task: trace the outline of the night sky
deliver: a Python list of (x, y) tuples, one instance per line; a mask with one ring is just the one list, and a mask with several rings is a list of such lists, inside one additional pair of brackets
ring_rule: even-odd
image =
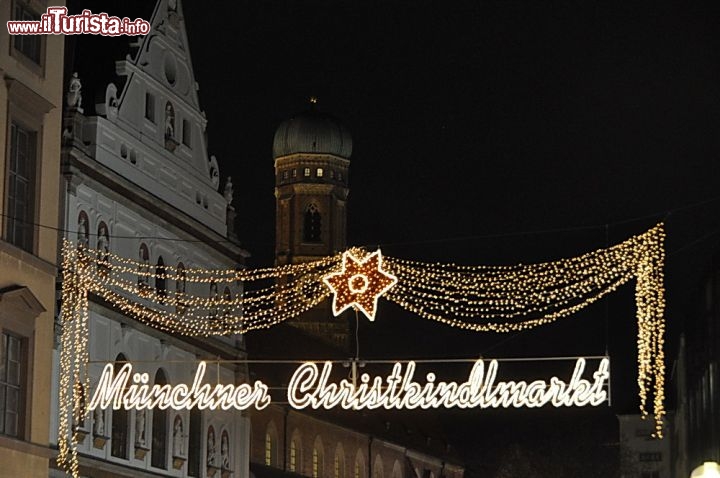
[[(340, 118), (351, 129), (354, 145), (351, 166), (348, 230), (349, 245), (381, 246), (384, 254), (418, 260), (480, 264), (528, 263), (572, 256), (621, 241), (664, 220), (667, 227), (668, 322), (671, 339), (667, 368), (670, 372), (676, 337), (691, 314), (699, 280), (720, 242), (720, 36), (716, 35), (720, 7), (661, 6), (653, 2), (611, 6), (598, 2), (474, 1), (433, 2), (304, 0), (300, 2), (238, 0), (233, 2), (183, 2), (201, 106), (207, 112), (209, 153), (217, 155), (222, 175), (233, 175), (240, 241), (252, 253), (251, 268), (272, 265), (274, 246), (274, 172), (271, 151), (274, 131), (282, 120), (308, 107), (308, 96), (318, 96), (320, 110)], [(635, 411), (635, 322), (632, 284), (584, 313), (545, 328), (517, 335), (482, 335), (455, 331), (406, 314), (384, 301), (375, 324), (360, 324), (361, 353), (369, 357), (415, 357), (593, 355), (609, 350), (613, 360), (613, 407), (595, 411), (499, 413), (471, 417), (451, 414), (440, 420), (462, 450), (471, 452), (479, 476), (507, 456), (556, 456), (571, 443), (578, 448), (576, 460), (600, 461), (617, 439), (615, 414)], [(557, 456), (552, 465), (569, 471), (570, 464)]]

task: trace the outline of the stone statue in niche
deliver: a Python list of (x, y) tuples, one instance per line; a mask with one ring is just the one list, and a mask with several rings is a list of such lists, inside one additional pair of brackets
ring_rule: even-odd
[(168, 139), (174, 138), (175, 124), (174, 110), (171, 104), (169, 102), (166, 104), (165, 115), (165, 138)]
[(69, 108), (79, 110), (77, 111), (82, 112), (81, 103), (82, 105), (82, 84), (77, 72), (74, 72), (70, 81), (70, 82), (68, 91), (66, 95), (66, 103)]
[(219, 169), (218, 163), (216, 157), (211, 154), (209, 164), (209, 175), (213, 186), (215, 190), (217, 190), (220, 182)]
[(107, 228), (105, 224), (101, 223), (98, 231), (97, 248), (100, 255), (99, 259), (104, 262), (109, 261), (109, 236)]
[(222, 462), (221, 464), (222, 468), (227, 470), (230, 469), (229, 446), (229, 437), (227, 431), (223, 431), (221, 438), (221, 456)]
[(81, 214), (79, 218), (78, 227), (78, 243), (79, 247), (84, 248), (89, 247), (89, 233), (87, 221), (84, 215), (85, 214)]
[(224, 194), (223, 192), (224, 197), (228, 204), (229, 205), (231, 205), (233, 198), (234, 193), (233, 188), (232, 179), (229, 175), (226, 182), (226, 183), (224, 187)]
[(104, 436), (105, 433), (104, 414), (103, 410), (97, 407), (94, 411), (94, 435), (99, 436)]
[(207, 466), (215, 466), (216, 462), (215, 454), (216, 456), (215, 439), (214, 430), (211, 426), (208, 431), (207, 442)]
[(180, 457), (184, 456), (183, 443), (183, 424), (182, 420), (180, 416), (176, 416), (174, 421), (173, 434), (173, 456)]
[(135, 442), (136, 446), (141, 447), (145, 447), (146, 445), (145, 431), (146, 423), (146, 413), (145, 409), (141, 409), (136, 412), (135, 422)]

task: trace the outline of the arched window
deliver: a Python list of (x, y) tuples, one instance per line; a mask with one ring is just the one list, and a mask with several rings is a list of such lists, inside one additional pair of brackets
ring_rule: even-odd
[(392, 474), (392, 478), (402, 478), (402, 468), (399, 461), (395, 460), (393, 467)]
[(313, 448), (312, 455), (312, 478), (322, 478), (324, 475), (324, 457), (322, 441), (318, 435), (315, 441)]
[[(122, 408), (117, 410), (113, 409), (111, 419), (111, 455), (118, 458), (127, 459), (128, 455), (129, 418), (129, 413), (127, 409)], [(117, 374), (128, 359), (122, 354), (119, 354), (115, 360), (114, 367), (114, 373)]]
[(141, 290), (141, 292), (148, 287), (149, 279), (150, 268), (149, 261), (149, 249), (145, 243), (141, 243), (139, 248), (138, 257), (139, 261), (138, 272), (138, 285)]
[(344, 478), (345, 476), (344, 467), (345, 469), (345, 463), (344, 450), (341, 443), (338, 443), (335, 453), (334, 460), (334, 478)]
[(366, 476), (365, 472), (364, 453), (362, 449), (358, 449), (355, 460), (354, 469), (354, 478), (365, 478)]
[(277, 447), (277, 432), (275, 427), (274, 422), (271, 421), (268, 425), (265, 436), (265, 466), (278, 466)]
[[(151, 465), (156, 468), (167, 469), (168, 428), (168, 413), (167, 409), (154, 408), (152, 412), (152, 426)], [(168, 381), (165, 373), (162, 369), (158, 369), (155, 376), (155, 385), (167, 385)]]
[(78, 217), (77, 236), (78, 248), (89, 248), (89, 220), (87, 215), (85, 211), (81, 211)]
[(376, 454), (375, 461), (373, 469), (373, 478), (384, 478), (382, 458), (380, 454)]
[(322, 219), (318, 208), (314, 203), (307, 206), (304, 214), (303, 229), (303, 242), (312, 243), (316, 243), (321, 242), (321, 235)]
[(181, 261), (177, 266), (177, 278), (175, 288), (176, 312), (180, 315), (184, 315), (186, 308), (185, 303), (185, 299), (187, 283), (187, 273), (184, 265)]
[(166, 287), (166, 279), (165, 275), (166, 271), (164, 263), (162, 256), (159, 256), (155, 270), (155, 286), (156, 294), (160, 297), (165, 297), (167, 292)]
[(105, 222), (101, 221), (98, 225), (97, 238), (97, 245), (96, 247), (100, 255), (99, 259), (101, 262), (100, 266), (102, 271), (106, 270), (109, 266), (110, 245), (109, 230)]

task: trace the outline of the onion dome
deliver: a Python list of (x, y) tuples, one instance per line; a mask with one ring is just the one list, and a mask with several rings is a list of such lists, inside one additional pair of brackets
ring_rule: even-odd
[(316, 100), (311, 98), (312, 108), (300, 113), (281, 123), (275, 133), (273, 144), (273, 159), (283, 156), (300, 153), (330, 154), (346, 159), (350, 158), (352, 151), (352, 138), (347, 128), (337, 119), (330, 115), (318, 111), (315, 106)]

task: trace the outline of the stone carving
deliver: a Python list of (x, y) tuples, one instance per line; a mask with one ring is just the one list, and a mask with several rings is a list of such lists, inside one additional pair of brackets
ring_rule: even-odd
[(226, 183), (224, 187), (224, 197), (228, 204), (229, 205), (231, 205), (233, 198), (234, 193), (233, 188), (232, 179), (229, 175), (226, 182)]
[(119, 101), (117, 97), (117, 87), (113, 83), (109, 83), (106, 89), (105, 101), (106, 111), (106, 115), (110, 118), (116, 118), (118, 113)]
[(220, 182), (219, 169), (218, 163), (216, 157), (211, 154), (209, 164), (209, 175), (213, 186), (215, 190), (217, 190)]
[(222, 468), (227, 470), (230, 469), (229, 446), (229, 437), (227, 431), (223, 431), (221, 438), (221, 456), (222, 462), (221, 464)]
[(175, 121), (174, 110), (171, 104), (169, 102), (166, 104), (165, 115), (165, 137), (169, 139), (174, 137), (175, 125)]
[(146, 423), (146, 413), (145, 409), (141, 409), (136, 412), (135, 422), (135, 442), (136, 446), (141, 447), (145, 447), (146, 445), (145, 431)]
[(103, 410), (97, 407), (94, 411), (94, 435), (99, 436), (104, 436), (105, 433), (104, 414)]
[(207, 440), (207, 466), (216, 466), (216, 457), (215, 459), (216, 454), (214, 428), (211, 426), (208, 431)]
[(174, 421), (173, 436), (173, 456), (178, 457), (184, 456), (183, 441), (183, 424), (182, 420), (180, 416), (176, 416)]
[(77, 72), (74, 72), (70, 81), (70, 82), (68, 91), (66, 95), (66, 103), (69, 108), (82, 112), (82, 94), (81, 92), (82, 88), (82, 84)]

